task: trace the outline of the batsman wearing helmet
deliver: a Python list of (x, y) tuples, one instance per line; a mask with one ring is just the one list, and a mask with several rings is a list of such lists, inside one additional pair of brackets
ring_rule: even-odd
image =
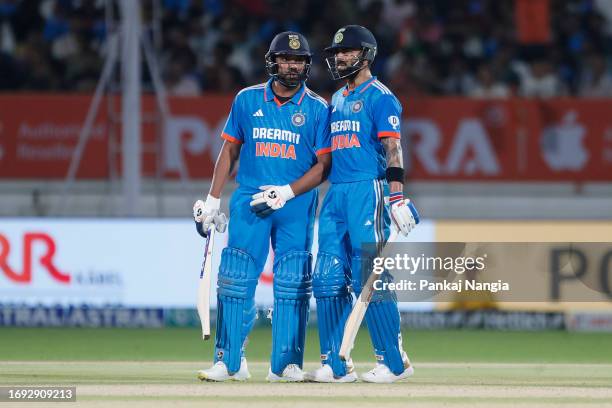
[(318, 201), (317, 187), (326, 177), (330, 166), (329, 107), (323, 99), (306, 87), (312, 56), (306, 39), (297, 32), (282, 32), (273, 39), (265, 58), (267, 71), (271, 77), (268, 82), (243, 89), (236, 95), (226, 124), (221, 136), (225, 141), (216, 163), (211, 188), (205, 203), (199, 199), (194, 206), (194, 218), (199, 232), (205, 236), (209, 228), (223, 229), (225, 218), (220, 211), (220, 195), (233, 167), (240, 155), (240, 165), (237, 176), (238, 189), (231, 196), (228, 246), (223, 250), (218, 274), (217, 299), (218, 308), (214, 364), (212, 368), (198, 372), (199, 379), (211, 381), (244, 380), (250, 378), (244, 353), (247, 336), (252, 327), (256, 313), (254, 302), (255, 289), (266, 260), (271, 242), (275, 255), (273, 267), (274, 277), (274, 298), (271, 366), (267, 379), (271, 381), (303, 381), (303, 357), (306, 325), (312, 288), (311, 248), (315, 213)]
[[(332, 166), (329, 178), (331, 185), (322, 205), (319, 226), (319, 250), (313, 278), (313, 291), (316, 299), (322, 366), (306, 376), (308, 380), (319, 382), (352, 382), (358, 379), (351, 361), (345, 362), (340, 359), (339, 352), (346, 320), (351, 311), (352, 297), (348, 287), (350, 283), (356, 296), (360, 294), (362, 281), (362, 262), (366, 255), (362, 250), (362, 243), (375, 243), (379, 252), (389, 236), (391, 219), (398, 230), (406, 236), (419, 221), (419, 216), (413, 204), (403, 196), (404, 171), (400, 140), (400, 122), (402, 107), (392, 92), (372, 75), (370, 69), (377, 52), (377, 43), (372, 33), (362, 26), (350, 25), (339, 29), (334, 36), (331, 46), (325, 49), (330, 54), (326, 61), (334, 80), (344, 79), (347, 84), (333, 95), (331, 116)], [(362, 375), (363, 381), (388, 383), (404, 379), (414, 372), (402, 347), (399, 313), (395, 297), (391, 295), (372, 300), (366, 312), (366, 320), (378, 364), (374, 369)]]

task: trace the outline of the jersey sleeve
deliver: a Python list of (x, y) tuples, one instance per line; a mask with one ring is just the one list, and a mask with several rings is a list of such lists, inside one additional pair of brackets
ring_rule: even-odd
[(242, 144), (244, 140), (244, 136), (241, 128), (239, 119), (241, 114), (239, 95), (234, 100), (227, 120), (221, 135), (221, 139), (222, 138), (229, 142), (237, 144)]
[(401, 125), (401, 115), (402, 109), (401, 105), (395, 96), (391, 95), (383, 95), (378, 98), (374, 104), (373, 113), (373, 120), (376, 131), (377, 139), (389, 137), (400, 139), (401, 133), (400, 127)]
[(326, 107), (319, 112), (319, 116), (316, 125), (315, 132), (315, 151), (317, 155), (325, 154), (331, 152), (330, 117), (331, 119), (331, 107)]

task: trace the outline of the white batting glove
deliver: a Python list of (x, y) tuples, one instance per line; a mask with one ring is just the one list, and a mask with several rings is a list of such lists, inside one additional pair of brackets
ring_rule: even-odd
[(406, 236), (415, 228), (420, 221), (420, 217), (416, 208), (410, 199), (403, 199), (403, 193), (399, 192), (390, 194), (389, 202), (391, 210), (391, 217), (399, 232)]
[(213, 224), (218, 232), (224, 232), (227, 226), (227, 218), (224, 213), (220, 213), (220, 199), (214, 197), (209, 194), (205, 202), (201, 200), (197, 200), (194, 204), (193, 209), (193, 215), (198, 233), (204, 237), (207, 237), (207, 232)]
[(252, 195), (252, 200), (250, 203), (251, 209), (258, 217), (265, 217), (269, 215), (274, 211), (283, 207), (287, 201), (288, 201), (296, 196), (288, 183), (287, 185), (277, 186), (266, 185), (260, 187), (261, 192)]

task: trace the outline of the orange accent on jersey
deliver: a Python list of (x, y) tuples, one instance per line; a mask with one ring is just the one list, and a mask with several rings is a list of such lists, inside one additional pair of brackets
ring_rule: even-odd
[(380, 131), (382, 132), (378, 132), (378, 138), (384, 138), (389, 137), (397, 139), (399, 139), (401, 138), (401, 134), (399, 132), (389, 131)]
[(316, 155), (320, 155), (330, 153), (332, 150), (331, 146), (326, 148), (322, 148), (316, 151)]
[(282, 106), (283, 104), (278, 100), (276, 96), (274, 96), (274, 100), (278, 107)]
[(332, 144), (331, 151), (348, 148), (353, 148), (355, 147), (360, 148), (361, 146), (358, 138), (356, 134), (348, 135), (350, 134), (344, 134), (340, 135), (332, 136)]
[(221, 135), (221, 138), (226, 140), (229, 142), (236, 144), (242, 144), (242, 141), (228, 134), (223, 132)]
[(297, 104), (300, 105), (307, 91), (305, 90), (307, 89), (303, 89), (302, 95), (299, 100)]
[(368, 84), (362, 89), (361, 88), (360, 93), (363, 93), (375, 80), (373, 77)]
[(270, 142), (256, 142), (256, 156), (265, 157), (279, 157), (285, 159), (289, 159), (296, 160), (295, 146), (293, 145), (282, 144)]

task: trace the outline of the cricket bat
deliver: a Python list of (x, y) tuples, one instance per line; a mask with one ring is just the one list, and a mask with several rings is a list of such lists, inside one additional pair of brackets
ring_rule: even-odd
[[(360, 295), (347, 320), (345, 326), (341, 345), (339, 355), (342, 360), (347, 361), (350, 359), (350, 354), (354, 346), (355, 339), (366, 312), (374, 290), (373, 285), (376, 280), (379, 279), (379, 275), (371, 272), (362, 290)], [(398, 233), (392, 225), (392, 230), (387, 243), (396, 241)], [(382, 253), (378, 256), (384, 256)]]
[(202, 328), (202, 338), (207, 341), (210, 337), (210, 291), (211, 285), (212, 257), (214, 244), (215, 228), (214, 226), (208, 230), (208, 232), (204, 249), (204, 257), (201, 269), (198, 290), (197, 308)]

